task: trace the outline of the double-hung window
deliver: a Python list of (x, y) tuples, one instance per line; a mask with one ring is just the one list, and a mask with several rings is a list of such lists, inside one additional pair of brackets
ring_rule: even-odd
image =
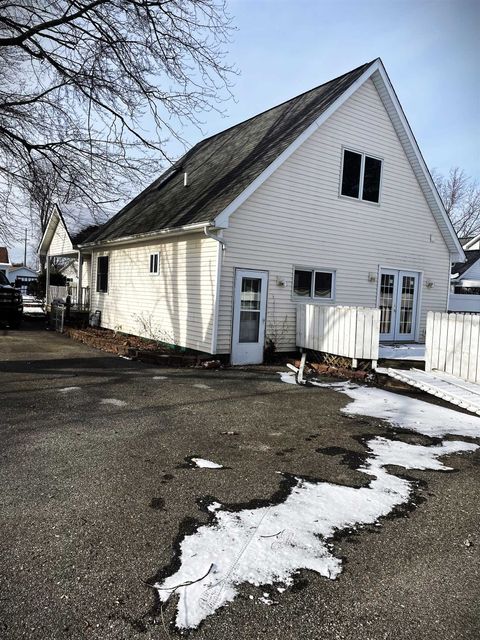
[(380, 190), (382, 167), (382, 160), (362, 153), (344, 149), (343, 154), (341, 188), (340, 195), (359, 199), (370, 202), (378, 203), (380, 198)]
[(96, 288), (97, 292), (108, 293), (108, 280), (109, 260), (109, 256), (99, 256), (97, 259), (97, 269)]
[(335, 293), (335, 270), (311, 269), (297, 267), (294, 272), (293, 296), (298, 297), (316, 299), (330, 301), (334, 299)]
[(159, 269), (160, 255), (157, 251), (157, 253), (150, 254), (149, 265), (149, 273), (152, 274), (159, 274)]

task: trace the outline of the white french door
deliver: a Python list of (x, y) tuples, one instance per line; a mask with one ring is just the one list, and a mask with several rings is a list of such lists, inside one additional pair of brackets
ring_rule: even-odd
[(380, 339), (386, 341), (411, 341), (415, 340), (417, 318), (418, 314), (418, 301), (419, 273), (415, 272), (390, 269), (381, 269), (379, 285), (379, 306), (381, 311), (380, 330)]
[(265, 334), (265, 325), (268, 279), (268, 273), (263, 271), (243, 270), (237, 270), (235, 282), (232, 345), (231, 361), (233, 365), (248, 364), (259, 364), (263, 362), (263, 357)]

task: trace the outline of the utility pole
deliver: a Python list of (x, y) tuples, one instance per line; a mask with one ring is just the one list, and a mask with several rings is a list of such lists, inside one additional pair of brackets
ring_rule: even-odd
[(24, 249), (24, 256), (23, 265), (26, 266), (27, 252), (27, 228), (25, 228), (25, 232)]

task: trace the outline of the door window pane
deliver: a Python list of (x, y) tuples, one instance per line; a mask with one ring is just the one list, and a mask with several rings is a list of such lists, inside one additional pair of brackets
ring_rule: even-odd
[(403, 276), (402, 279), (401, 300), (400, 305), (399, 332), (401, 334), (410, 334), (412, 330), (414, 305), (415, 293), (415, 277), (411, 276)]
[(257, 343), (259, 339), (261, 300), (261, 287), (262, 281), (258, 278), (242, 278), (242, 282), (240, 298), (240, 316), (239, 339), (239, 343)]
[(324, 298), (332, 298), (332, 282), (333, 274), (326, 272), (315, 272), (315, 283), (314, 296)]
[(345, 150), (344, 155), (342, 182), (341, 194), (347, 196), (358, 198), (359, 194), (361, 164), (362, 156), (360, 154)]
[(379, 305), (381, 310), (380, 329), (380, 334), (389, 334), (391, 331), (393, 308), (394, 290), (395, 276), (392, 274), (381, 273), (380, 292), (380, 298)]
[(257, 343), (259, 338), (259, 329), (260, 313), (255, 311), (242, 311), (240, 313), (240, 319), (239, 342), (242, 343)]
[(375, 202), (379, 202), (379, 195), (381, 171), (381, 161), (377, 159), (366, 156), (365, 161), (364, 178), (362, 199), (368, 201)]
[(294, 277), (294, 295), (304, 297), (311, 297), (312, 281), (312, 271), (300, 270), (295, 270)]
[(241, 303), (241, 310), (260, 310), (261, 292), (261, 280), (256, 278), (242, 278)]

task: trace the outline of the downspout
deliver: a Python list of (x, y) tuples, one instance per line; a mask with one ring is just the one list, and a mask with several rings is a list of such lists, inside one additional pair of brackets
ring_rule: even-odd
[(226, 248), (226, 242), (219, 236), (222, 232), (220, 229), (217, 234), (211, 232), (206, 225), (204, 229), (205, 236), (216, 241), (218, 245), (216, 279), (214, 299), (213, 310), (213, 320), (211, 344), (211, 352), (213, 356), (216, 352), (217, 346), (218, 324), (219, 314), (220, 290), (221, 278), (221, 271), (224, 255)]

